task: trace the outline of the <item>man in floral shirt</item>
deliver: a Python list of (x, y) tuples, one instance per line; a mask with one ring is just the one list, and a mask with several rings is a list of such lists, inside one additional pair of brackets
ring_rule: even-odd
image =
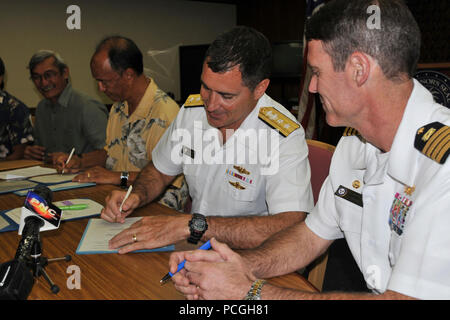
[(4, 90), (4, 84), (3, 80), (5, 72), (5, 65), (0, 57), (0, 160), (12, 160), (24, 158), (23, 157), (24, 150), (27, 143), (33, 141), (31, 120), (30, 120), (28, 107), (22, 102)]
[[(179, 110), (177, 103), (158, 87), (154, 80), (143, 73), (143, 58), (140, 50), (132, 40), (119, 36), (107, 37), (100, 42), (91, 60), (91, 73), (98, 83), (98, 89), (115, 102), (111, 108), (106, 131), (106, 145), (104, 149), (103, 157), (99, 154), (97, 166), (91, 168), (76, 176), (73, 181), (117, 184), (125, 188), (133, 183), (139, 173), (152, 159), (152, 151), (165, 131), (176, 116)], [(188, 196), (188, 189), (182, 174), (168, 187), (159, 202), (174, 209), (182, 211)]]

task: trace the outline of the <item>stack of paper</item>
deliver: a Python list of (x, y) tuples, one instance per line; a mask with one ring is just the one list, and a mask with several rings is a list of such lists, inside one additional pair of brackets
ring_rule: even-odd
[[(126, 218), (124, 223), (114, 223), (108, 222), (102, 219), (90, 219), (77, 249), (76, 254), (88, 254), (111, 253), (117, 253), (118, 249), (109, 249), (108, 244), (109, 240), (122, 231), (130, 226), (143, 217), (129, 217), (131, 218)], [(152, 249), (138, 250), (134, 252), (169, 251), (174, 251), (174, 245), (170, 245), (164, 247)]]
[(38, 166), (34, 166), (32, 167), (24, 168), (12, 170), (4, 171), (0, 172), (0, 179), (8, 180), (13, 179), (22, 179), (36, 176), (41, 175), (49, 174), (58, 172), (53, 168), (49, 168)]

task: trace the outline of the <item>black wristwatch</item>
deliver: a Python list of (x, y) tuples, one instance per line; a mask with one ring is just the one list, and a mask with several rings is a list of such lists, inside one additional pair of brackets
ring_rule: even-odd
[(129, 172), (121, 172), (120, 183), (120, 187), (126, 189), (127, 187), (129, 175)]
[(198, 242), (202, 237), (208, 228), (208, 224), (207, 223), (206, 218), (203, 214), (194, 213), (192, 218), (189, 222), (190, 235), (188, 239), (187, 240), (188, 242), (193, 244), (197, 244)]

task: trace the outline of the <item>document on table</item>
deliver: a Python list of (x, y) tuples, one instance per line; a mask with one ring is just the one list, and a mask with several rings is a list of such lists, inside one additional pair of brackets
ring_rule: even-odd
[[(72, 220), (100, 215), (101, 211), (103, 207), (102, 205), (90, 199), (72, 199), (66, 200), (52, 203), (57, 206), (65, 206), (79, 204), (87, 204), (87, 208), (79, 210), (63, 210), (61, 220), (64, 221)], [(3, 214), (8, 217), (18, 225), (20, 224), (22, 206), (8, 211)]]
[(34, 166), (32, 167), (24, 168), (12, 170), (9, 170), (0, 172), (0, 179), (8, 180), (11, 179), (20, 179), (27, 178), (35, 176), (56, 173), (56, 169), (52, 168), (48, 168), (39, 166)]
[[(82, 238), (76, 251), (77, 254), (89, 254), (112, 253), (117, 253), (118, 249), (110, 249), (108, 246), (108, 241), (123, 230), (129, 227), (134, 223), (143, 217), (129, 217), (131, 218), (126, 218), (124, 223), (114, 223), (108, 222), (102, 219), (92, 218), (89, 221)], [(175, 247), (174, 245), (169, 245), (161, 248), (138, 250), (134, 252), (169, 251), (173, 251)]]
[(36, 182), (32, 182), (27, 180), (2, 180), (4, 181), (0, 181), (0, 194), (13, 192), (25, 189), (30, 189), (34, 188), (37, 184)]
[[(83, 183), (75, 182), (67, 182), (63, 183), (53, 184), (47, 186), (49, 189), (56, 192), (57, 191), (72, 189), (77, 188), (87, 187), (96, 185), (96, 183), (87, 182)], [(24, 190), (20, 190), (13, 193), (19, 196), (24, 196), (28, 193), (28, 189)]]
[(1, 216), (0, 217), (0, 230), (1, 230), (9, 226), (9, 222)]
[(50, 175), (46, 175), (34, 177), (30, 178), (29, 180), (39, 183), (46, 184), (53, 184), (67, 182), (71, 182), (72, 180), (77, 174), (63, 174), (65, 175), (57, 174), (52, 174)]

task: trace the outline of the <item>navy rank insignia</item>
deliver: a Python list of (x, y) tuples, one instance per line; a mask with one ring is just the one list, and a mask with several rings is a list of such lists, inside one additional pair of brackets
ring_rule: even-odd
[(355, 129), (350, 127), (346, 127), (343, 133), (343, 136), (360, 136), (359, 132)]
[(445, 163), (446, 160), (450, 152), (450, 127), (443, 124), (439, 122), (433, 122), (422, 127), (418, 129), (416, 135), (414, 144), (415, 148), (431, 159), (441, 164)]
[(184, 102), (184, 107), (186, 108), (199, 107), (204, 106), (204, 103), (202, 99), (200, 94), (192, 94), (190, 95), (189, 95), (185, 103)]
[(261, 107), (258, 115), (259, 119), (260, 119), (271, 127), (277, 130), (282, 136), (286, 137), (294, 131), (300, 127), (300, 125), (273, 107)]
[(346, 137), (352, 136), (356, 136), (360, 141), (365, 143), (366, 141), (359, 132), (355, 129), (351, 127), (346, 127), (343, 133), (343, 136)]

